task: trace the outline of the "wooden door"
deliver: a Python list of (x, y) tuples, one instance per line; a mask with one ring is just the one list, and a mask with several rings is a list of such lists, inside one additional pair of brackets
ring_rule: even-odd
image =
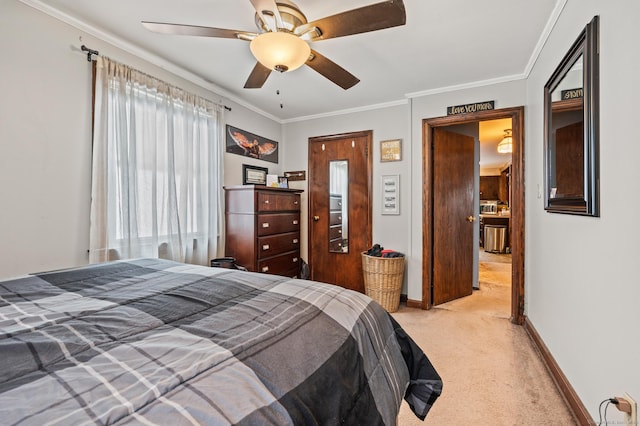
[[(370, 156), (372, 141), (372, 131), (339, 135), (309, 138), (309, 263), (312, 280), (335, 284), (364, 293), (364, 281), (362, 270), (361, 253), (372, 245), (371, 196), (371, 174), (372, 162)], [(331, 204), (331, 184), (330, 167), (332, 162), (342, 162), (346, 165), (347, 181), (346, 192), (344, 196), (347, 210), (344, 218), (339, 219), (346, 222), (345, 240), (346, 250), (342, 251), (336, 250), (334, 229), (337, 217), (330, 215), (330, 210), (336, 210)]]
[(433, 141), (433, 304), (436, 305), (472, 294), (474, 249), (473, 240), (475, 215), (474, 202), (474, 138), (472, 137), (447, 131), (441, 128), (434, 128)]
[(583, 121), (575, 123), (556, 130), (556, 155), (555, 153), (556, 165), (555, 169), (556, 175), (556, 180), (557, 196), (568, 198), (584, 198), (584, 149), (583, 140), (584, 130)]
[(422, 281), (422, 309), (430, 309), (433, 305), (433, 231), (434, 227), (433, 208), (434, 199), (433, 194), (433, 163), (434, 129), (444, 127), (481, 121), (508, 118), (512, 119), (513, 142), (512, 165), (510, 170), (511, 222), (510, 230), (512, 254), (512, 280), (511, 321), (515, 324), (523, 324), (524, 320), (525, 288), (524, 265), (525, 253), (525, 241), (524, 218), (525, 206), (524, 165), (525, 161), (524, 138), (524, 106), (433, 118), (423, 120), (423, 144), (422, 156), (423, 184), (423, 233), (422, 256), (423, 272)]

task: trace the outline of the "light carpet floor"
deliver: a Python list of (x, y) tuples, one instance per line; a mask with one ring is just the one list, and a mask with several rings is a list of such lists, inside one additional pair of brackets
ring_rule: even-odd
[(428, 425), (570, 425), (576, 424), (523, 327), (510, 323), (510, 256), (481, 253), (479, 288), (470, 296), (440, 305), (428, 311), (401, 306), (393, 316), (426, 353), (443, 380), (443, 392), (423, 423), (410, 410), (404, 401), (398, 419), (399, 426)]

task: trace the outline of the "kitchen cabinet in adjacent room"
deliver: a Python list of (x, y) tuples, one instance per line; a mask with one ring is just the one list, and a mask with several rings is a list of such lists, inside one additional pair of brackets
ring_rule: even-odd
[(499, 176), (480, 176), (480, 184), (479, 188), (480, 192), (480, 200), (499, 200)]

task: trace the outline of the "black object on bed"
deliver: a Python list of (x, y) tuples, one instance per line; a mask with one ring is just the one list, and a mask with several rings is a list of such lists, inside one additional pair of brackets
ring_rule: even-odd
[(418, 417), (423, 419), (442, 390), (442, 381), (425, 355), (385, 310), (364, 295), (332, 285), (223, 268), (210, 268), (154, 259), (139, 259), (94, 265), (0, 282), (0, 417), (2, 424), (203, 424), (207, 425), (228, 424), (395, 424), (401, 400), (405, 398)]

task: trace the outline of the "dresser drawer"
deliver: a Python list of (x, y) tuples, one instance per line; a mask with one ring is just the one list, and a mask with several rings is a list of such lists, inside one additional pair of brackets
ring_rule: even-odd
[(329, 251), (332, 252), (342, 252), (343, 250), (343, 241), (340, 237), (340, 239), (337, 239), (329, 241)]
[(330, 227), (329, 232), (329, 239), (331, 240), (338, 239), (342, 239), (342, 225), (335, 225)]
[(299, 232), (300, 228), (300, 213), (281, 213), (275, 214), (260, 214), (257, 218), (258, 236), (266, 236), (276, 234), (291, 232)]
[(258, 257), (261, 259), (290, 251), (299, 250), (300, 244), (300, 239), (298, 231), (290, 233), (280, 234), (258, 238)]
[(257, 196), (258, 198), (258, 212), (269, 211), (300, 211), (300, 196), (297, 194), (285, 194), (269, 192), (258, 192)]
[(283, 272), (278, 274), (280, 275), (292, 278), (300, 278), (300, 276), (301, 272), (299, 267)]
[(335, 197), (337, 196), (331, 196), (330, 199), (330, 204), (329, 209), (333, 211), (336, 210), (342, 211), (342, 198), (341, 196)]
[(300, 262), (299, 251), (285, 253), (281, 255), (261, 260), (258, 263), (258, 268), (256, 272), (275, 274), (283, 274), (294, 269), (299, 268)]
[(337, 225), (342, 224), (342, 212), (340, 211), (336, 211), (338, 212), (331, 212), (329, 213), (330, 217), (330, 221), (329, 224), (332, 225)]

